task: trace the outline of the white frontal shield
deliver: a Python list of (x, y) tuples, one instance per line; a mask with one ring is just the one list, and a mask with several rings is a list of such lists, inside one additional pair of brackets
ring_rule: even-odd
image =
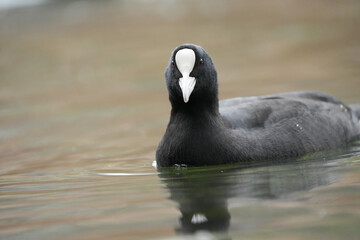
[(186, 104), (189, 100), (191, 94), (195, 86), (196, 80), (194, 77), (190, 77), (190, 73), (191, 73), (195, 64), (195, 52), (191, 49), (186, 48), (179, 50), (176, 54), (175, 59), (178, 70), (181, 72), (182, 76), (179, 80), (179, 84), (182, 91), (184, 101)]

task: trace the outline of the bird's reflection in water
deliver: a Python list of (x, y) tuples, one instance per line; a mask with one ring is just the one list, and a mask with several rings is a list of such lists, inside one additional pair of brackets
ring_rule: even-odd
[(206, 169), (201, 169), (173, 168), (161, 170), (160, 176), (165, 183), (171, 194), (170, 198), (179, 204), (179, 209), (182, 215), (180, 219), (181, 226), (177, 231), (184, 233), (192, 233), (198, 230), (225, 231), (229, 228), (230, 220), (230, 215), (227, 204), (227, 200), (231, 195), (231, 190), (234, 185), (224, 174), (221, 174), (214, 169), (206, 171)]
[(228, 199), (233, 197), (234, 202), (244, 199), (251, 199), (256, 201), (276, 199), (288, 196), (295, 191), (308, 190), (318, 186), (330, 184), (339, 180), (341, 176), (336, 172), (324, 161), (310, 161), (296, 163), (257, 167), (232, 166), (224, 166), (195, 168), (191, 167), (176, 167), (159, 169), (159, 176), (164, 183), (170, 194), (170, 199), (176, 202), (181, 213), (180, 222), (180, 226), (176, 228), (177, 233), (190, 234), (203, 230), (222, 235), (221, 239), (229, 239), (227, 233), (230, 226), (231, 214), (228, 207)]

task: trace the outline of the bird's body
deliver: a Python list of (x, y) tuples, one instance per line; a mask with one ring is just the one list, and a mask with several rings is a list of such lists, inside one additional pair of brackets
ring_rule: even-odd
[[(217, 74), (211, 59), (201, 47), (195, 45), (187, 44), (175, 48), (165, 75), (169, 92), (169, 98), (172, 105), (171, 117), (165, 134), (158, 146), (156, 157), (159, 166), (170, 166), (175, 164), (200, 165), (210, 165), (250, 161), (279, 160), (297, 157), (313, 152), (340, 147), (359, 138), (360, 134), (360, 105), (348, 106), (330, 95), (318, 92), (296, 92), (279, 94), (260, 97), (235, 98), (218, 101)], [(193, 50), (195, 58), (189, 57), (192, 53), (187, 50)], [(186, 60), (181, 61), (184, 53)], [(183, 81), (182, 85), (179, 84), (179, 78)], [(184, 75), (183, 68), (187, 71)]]

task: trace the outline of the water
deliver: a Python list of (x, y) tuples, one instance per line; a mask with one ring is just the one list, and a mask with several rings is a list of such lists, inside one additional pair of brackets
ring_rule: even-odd
[[(344, 173), (355, 166), (350, 172), (357, 174), (359, 170), (359, 146), (355, 146), (347, 150), (346, 157), (340, 154), (331, 154), (316, 158), (310, 158), (303, 162), (263, 167), (228, 166), (208, 168), (172, 169), (159, 173), (161, 178), (170, 194), (170, 199), (178, 203), (177, 207), (181, 214), (176, 232), (186, 234), (193, 234), (200, 230), (207, 229), (220, 239), (257, 238), (275, 238), (296, 239), (302, 236), (304, 232), (315, 231), (309, 236), (330, 239), (337, 239), (341, 235), (340, 231), (334, 236), (332, 231), (325, 235), (323, 231), (329, 231), (333, 225), (334, 220), (344, 227), (342, 223), (347, 222), (346, 230), (348, 239), (355, 239), (360, 235), (357, 229), (359, 214), (334, 210), (340, 206), (332, 201), (344, 204), (351, 209), (358, 208), (359, 186), (342, 186), (341, 182), (344, 181)], [(342, 220), (337, 219), (336, 215), (342, 215)], [(346, 199), (344, 203), (339, 199)], [(350, 160), (352, 155), (357, 156)], [(336, 158), (331, 160), (326, 157)], [(336, 187), (335, 183), (341, 185)]]
[(360, 142), (346, 148), (305, 157), (293, 162), (253, 166), (235, 165), (198, 168), (177, 167), (158, 171), (153, 165), (156, 147), (166, 127), (170, 110), (163, 75), (164, 69), (173, 47), (185, 42), (193, 42), (205, 47), (212, 56), (219, 72), (220, 98), (266, 94), (277, 92), (310, 89), (324, 91), (335, 95), (347, 103), (359, 103), (360, 70), (359, 66), (360, 38), (356, 23), (360, 21), (360, 3), (348, 2), (339, 5), (335, 2), (319, 1), (310, 6), (296, 1), (287, 4), (275, 2), (259, 5), (250, 1), (227, 1), (192, 4), (153, 2), (107, 1), (100, 5), (97, 1), (55, 1), (43, 5), (0, 11), (0, 120), (0, 239), (290, 239), (358, 239), (360, 216)]
[[(196, 168), (176, 167), (157, 171), (151, 164), (126, 167), (121, 165), (90, 169), (68, 169), (67, 171), (41, 172), (7, 175), (1, 177), (1, 236), (5, 239), (94, 239), (101, 237), (113, 239), (160, 239), (179, 234), (186, 236), (193, 234), (221, 239), (237, 239), (248, 238), (297, 239), (305, 234), (315, 238), (337, 239), (345, 234), (347, 239), (357, 239), (360, 233), (358, 227), (360, 156), (360, 142), (342, 151), (334, 151), (320, 154), (295, 163), (288, 163), (266, 166), (245, 166), (237, 165)], [(209, 232), (197, 232), (197, 230), (208, 230)]]

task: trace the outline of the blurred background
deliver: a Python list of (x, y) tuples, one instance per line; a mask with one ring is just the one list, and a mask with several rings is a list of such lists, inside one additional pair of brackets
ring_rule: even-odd
[(93, 148), (102, 144), (126, 148), (139, 144), (146, 153), (146, 159), (153, 159), (154, 150), (165, 129), (170, 111), (164, 79), (164, 71), (172, 50), (181, 43), (193, 43), (203, 46), (214, 60), (218, 71), (220, 99), (240, 96), (261, 95), (285, 91), (318, 90), (333, 94), (347, 103), (360, 102), (360, 2), (356, 0), (336, 1), (331, 0), (317, 1), (283, 0), (265, 1), (236, 1), (118, 0), (0, 0), (0, 95), (1, 151), (17, 151), (22, 144), (24, 148), (42, 147), (46, 144), (77, 146)]
[[(360, 0), (322, 0), (314, 1), (292, 0), (253, 1), (247, 0), (235, 1), (121, 0), (0, 0), (0, 174), (4, 183), (17, 183), (13, 187), (32, 180), (28, 176), (47, 176), (44, 181), (61, 181), (69, 178), (68, 173), (109, 169), (136, 173), (153, 171), (151, 164), (155, 157), (155, 149), (166, 128), (170, 109), (164, 77), (164, 72), (173, 49), (183, 43), (192, 43), (203, 46), (212, 58), (218, 70), (220, 99), (242, 96), (261, 95), (286, 91), (317, 90), (335, 95), (346, 103), (360, 103)], [(7, 234), (14, 234), (30, 227), (22, 220), (15, 221), (16, 225), (11, 225), (8, 220), (17, 218), (18, 211), (2, 214)], [(149, 179), (137, 178), (140, 190), (147, 184), (154, 183), (152, 193), (163, 202), (167, 195), (158, 186), (156, 175), (149, 183)], [(3, 208), (8, 208), (19, 192), (23, 191), (23, 198), (17, 201), (24, 203), (31, 189), (22, 188), (15, 191), (11, 188), (6, 193), (10, 198), (3, 198)], [(118, 180), (117, 185), (124, 186), (130, 182)], [(70, 188), (76, 180), (70, 180), (65, 188)], [(44, 189), (42, 184), (38, 183), (36, 189)], [(119, 203), (127, 207), (131, 201)], [(140, 197), (132, 192), (135, 201)], [(43, 226), (47, 220), (34, 226)], [(45, 189), (58, 188), (49, 186)]]

